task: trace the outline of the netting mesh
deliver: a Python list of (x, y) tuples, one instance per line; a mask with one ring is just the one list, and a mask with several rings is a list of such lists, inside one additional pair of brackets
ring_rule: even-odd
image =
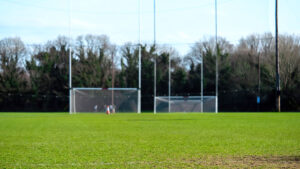
[(107, 108), (107, 106), (113, 106), (116, 113), (125, 112), (131, 113), (137, 112), (137, 96), (138, 92), (137, 89), (100, 89), (102, 88), (96, 89), (91, 89), (83, 88), (85, 89), (76, 88), (78, 89), (73, 89), (72, 94), (71, 106), (72, 113), (89, 113), (93, 112), (98, 113), (102, 113), (106, 112)]
[[(183, 96), (171, 96), (169, 102), (169, 97), (167, 96), (160, 96), (155, 98), (157, 103), (156, 108), (156, 112), (169, 112), (169, 104), (170, 106), (170, 112), (201, 112), (201, 96), (191, 96), (187, 97)], [(216, 97), (214, 96), (203, 96), (203, 112), (215, 112), (216, 110)]]

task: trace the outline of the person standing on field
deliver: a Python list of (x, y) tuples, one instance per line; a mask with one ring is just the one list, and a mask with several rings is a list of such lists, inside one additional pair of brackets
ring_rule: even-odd
[(113, 105), (110, 105), (110, 109), (111, 113), (115, 113), (115, 109)]
[(106, 110), (106, 114), (109, 115), (110, 113), (110, 109), (109, 105), (107, 105)]
[(95, 105), (94, 108), (94, 112), (97, 112), (98, 108), (98, 105)]

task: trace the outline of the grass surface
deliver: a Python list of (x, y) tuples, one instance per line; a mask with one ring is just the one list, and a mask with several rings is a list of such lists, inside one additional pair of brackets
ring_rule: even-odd
[(110, 116), (102, 114), (81, 114), (71, 115), (63, 113), (0, 113), (0, 168), (131, 168), (174, 168), (219, 167), (225, 168), (240, 167), (284, 167), (295, 168), (299, 167), (300, 145), (300, 113), (230, 113), (208, 114), (116, 114)]

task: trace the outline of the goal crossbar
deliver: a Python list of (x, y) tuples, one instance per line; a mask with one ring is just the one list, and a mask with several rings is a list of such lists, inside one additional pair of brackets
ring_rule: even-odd
[(131, 91), (136, 90), (136, 91), (139, 89), (135, 88), (71, 88), (74, 90), (130, 90)]

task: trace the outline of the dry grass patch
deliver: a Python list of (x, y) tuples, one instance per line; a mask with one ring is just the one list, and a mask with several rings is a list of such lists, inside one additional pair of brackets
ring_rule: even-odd
[(182, 159), (182, 165), (186, 166), (187, 167), (201, 167), (234, 168), (300, 168), (300, 156), (272, 156), (268, 157), (264, 156), (245, 156), (241, 157), (204, 157), (200, 158)]

